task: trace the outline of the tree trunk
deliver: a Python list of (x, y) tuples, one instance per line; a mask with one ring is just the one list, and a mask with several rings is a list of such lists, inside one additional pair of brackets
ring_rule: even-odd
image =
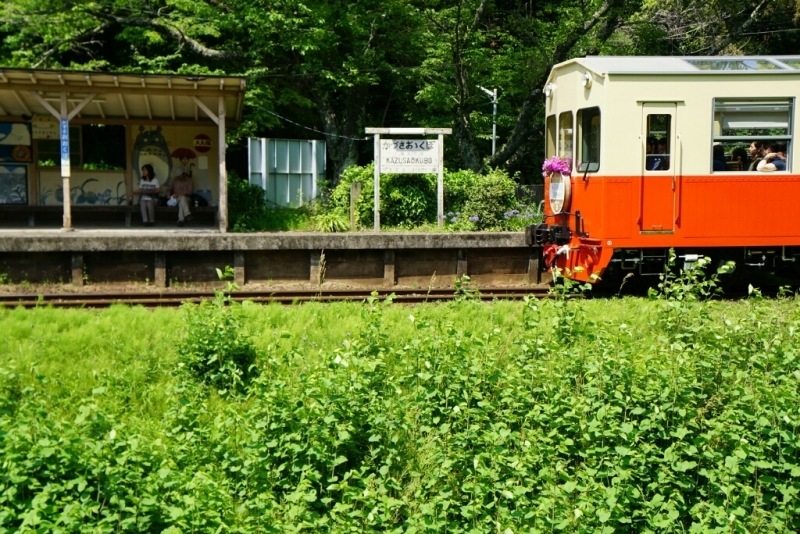
[(333, 163), (333, 176), (331, 186), (338, 184), (341, 175), (347, 167), (357, 164), (358, 148), (356, 143), (364, 138), (362, 124), (365, 111), (365, 99), (367, 90), (364, 85), (350, 87), (347, 91), (344, 100), (341, 104), (332, 102), (327, 94), (315, 91), (315, 99), (326, 136), (327, 151)]

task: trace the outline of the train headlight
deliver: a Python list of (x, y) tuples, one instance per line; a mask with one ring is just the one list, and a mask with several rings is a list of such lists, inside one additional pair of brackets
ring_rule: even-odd
[(552, 173), (550, 177), (549, 200), (551, 211), (556, 214), (569, 210), (571, 195), (571, 189), (570, 174)]
[(545, 93), (546, 97), (551, 97), (556, 89), (556, 85), (553, 83), (548, 83), (545, 87)]

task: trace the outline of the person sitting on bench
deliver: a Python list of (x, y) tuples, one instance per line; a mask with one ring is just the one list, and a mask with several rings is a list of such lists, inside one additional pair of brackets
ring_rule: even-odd
[(191, 202), (191, 197), (193, 193), (193, 184), (192, 179), (188, 174), (184, 173), (173, 178), (168, 190), (168, 195), (170, 199), (174, 199), (177, 203), (178, 209), (178, 226), (183, 226), (185, 221), (191, 221), (192, 215), (190, 210)]

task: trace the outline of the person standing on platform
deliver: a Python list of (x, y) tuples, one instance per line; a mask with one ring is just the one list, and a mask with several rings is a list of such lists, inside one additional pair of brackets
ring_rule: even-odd
[(184, 226), (185, 221), (192, 221), (192, 215), (190, 210), (191, 202), (191, 196), (194, 191), (192, 178), (186, 172), (173, 178), (168, 190), (168, 194), (171, 200), (177, 201), (178, 211), (178, 227)]
[(141, 178), (139, 188), (136, 192), (141, 194), (140, 201), (140, 206), (142, 218), (144, 226), (154, 226), (154, 222), (155, 206), (157, 201), (160, 185), (158, 179), (156, 178), (153, 166), (149, 164), (145, 164), (141, 169)]

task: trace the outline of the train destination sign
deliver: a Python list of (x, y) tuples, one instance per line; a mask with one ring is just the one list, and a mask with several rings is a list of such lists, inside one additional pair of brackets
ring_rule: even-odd
[(438, 140), (418, 139), (414, 140), (400, 139), (381, 139), (380, 168), (382, 173), (393, 174), (419, 174), (438, 173), (440, 164)]

